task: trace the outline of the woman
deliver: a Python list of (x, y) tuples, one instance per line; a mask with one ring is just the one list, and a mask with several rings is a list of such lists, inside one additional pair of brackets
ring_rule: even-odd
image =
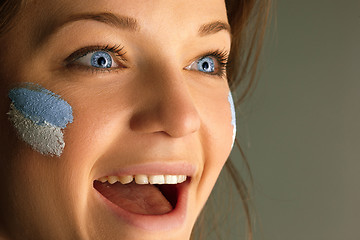
[[(237, 67), (241, 47), (246, 43), (245, 26), (256, 9), (264, 9), (263, 5), (256, 6), (254, 1), (226, 2), (220, 0), (202, 1), (148, 1), (30, 0), (26, 1), (6, 1), (2, 3), (1, 66), (1, 105), (1, 174), (3, 182), (0, 211), (0, 239), (189, 239), (196, 220), (207, 199), (232, 148), (235, 136), (235, 115), (229, 84), (236, 86), (241, 76)], [(263, 21), (264, 15), (252, 20), (256, 25)], [(230, 53), (233, 67), (226, 70)], [(242, 70), (248, 67), (243, 63)]]

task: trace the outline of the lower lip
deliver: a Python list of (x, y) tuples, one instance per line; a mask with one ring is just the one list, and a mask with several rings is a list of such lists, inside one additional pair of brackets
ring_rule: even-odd
[(110, 201), (106, 198), (99, 192), (95, 189), (94, 189), (105, 204), (115, 215), (125, 222), (129, 224), (148, 231), (163, 231), (175, 229), (180, 227), (184, 225), (186, 218), (187, 213), (188, 193), (190, 179), (182, 184), (178, 184), (178, 198), (176, 206), (171, 212), (161, 215), (144, 215), (132, 213), (121, 208)]

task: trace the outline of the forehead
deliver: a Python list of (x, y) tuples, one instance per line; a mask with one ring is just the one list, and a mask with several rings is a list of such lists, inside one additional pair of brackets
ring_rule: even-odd
[(100, 0), (102, 1), (96, 0), (29, 0), (28, 6), (33, 9), (44, 9), (48, 14), (53, 14), (60, 10), (60, 12), (67, 11), (73, 11), (77, 12), (82, 11), (91, 11), (102, 10), (127, 13), (129, 15), (140, 15), (146, 18), (151, 18), (156, 19), (160, 16), (164, 16), (176, 18), (188, 17), (201, 18), (203, 14), (213, 15), (217, 17), (224, 15), (223, 11), (225, 6), (224, 0)]
[(27, 22), (21, 27), (28, 32), (32, 29), (36, 29), (29, 35), (33, 35), (31, 42), (35, 45), (41, 44), (55, 29), (66, 21), (79, 15), (106, 13), (110, 13), (119, 16), (129, 17), (135, 19), (142, 33), (146, 33), (152, 36), (159, 35), (173, 39), (180, 38), (186, 38), (186, 35), (193, 35), (198, 29), (200, 25), (212, 22), (219, 21), (227, 23), (227, 17), (225, 4), (225, 0), (100, 0), (28, 0), (23, 12), (24, 20)]
[(29, 0), (24, 11), (26, 15), (31, 18), (34, 23), (43, 24), (59, 21), (74, 14), (89, 13), (108, 12), (131, 17), (136, 18), (140, 25), (151, 28), (159, 28), (164, 25), (177, 25), (179, 30), (184, 30), (190, 25), (213, 20), (218, 20), (227, 21), (225, 4), (224, 0), (135, 0), (48, 0)]

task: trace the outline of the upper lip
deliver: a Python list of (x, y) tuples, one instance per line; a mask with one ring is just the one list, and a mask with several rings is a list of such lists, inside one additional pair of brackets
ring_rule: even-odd
[(163, 162), (155, 162), (151, 163), (137, 164), (136, 165), (121, 167), (117, 169), (113, 169), (106, 172), (100, 173), (97, 175), (95, 179), (98, 179), (105, 176), (115, 176), (136, 175), (140, 174), (149, 175), (184, 175), (192, 177), (196, 171), (196, 166), (192, 164), (184, 162), (173, 163)]

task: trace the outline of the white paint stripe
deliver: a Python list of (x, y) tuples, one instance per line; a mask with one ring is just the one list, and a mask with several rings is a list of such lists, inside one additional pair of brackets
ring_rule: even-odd
[(65, 143), (63, 139), (63, 134), (60, 127), (55, 127), (47, 123), (40, 125), (35, 124), (32, 120), (24, 117), (15, 107), (13, 103), (11, 103), (9, 112), (8, 113), (10, 121), (12, 122), (20, 138), (31, 146), (35, 150), (43, 154), (46, 154), (60, 156), (65, 146)]
[(231, 123), (233, 127), (233, 137), (232, 148), (233, 146), (235, 141), (236, 133), (236, 115), (235, 108), (231, 92), (229, 90), (228, 100), (230, 104), (231, 114)]

